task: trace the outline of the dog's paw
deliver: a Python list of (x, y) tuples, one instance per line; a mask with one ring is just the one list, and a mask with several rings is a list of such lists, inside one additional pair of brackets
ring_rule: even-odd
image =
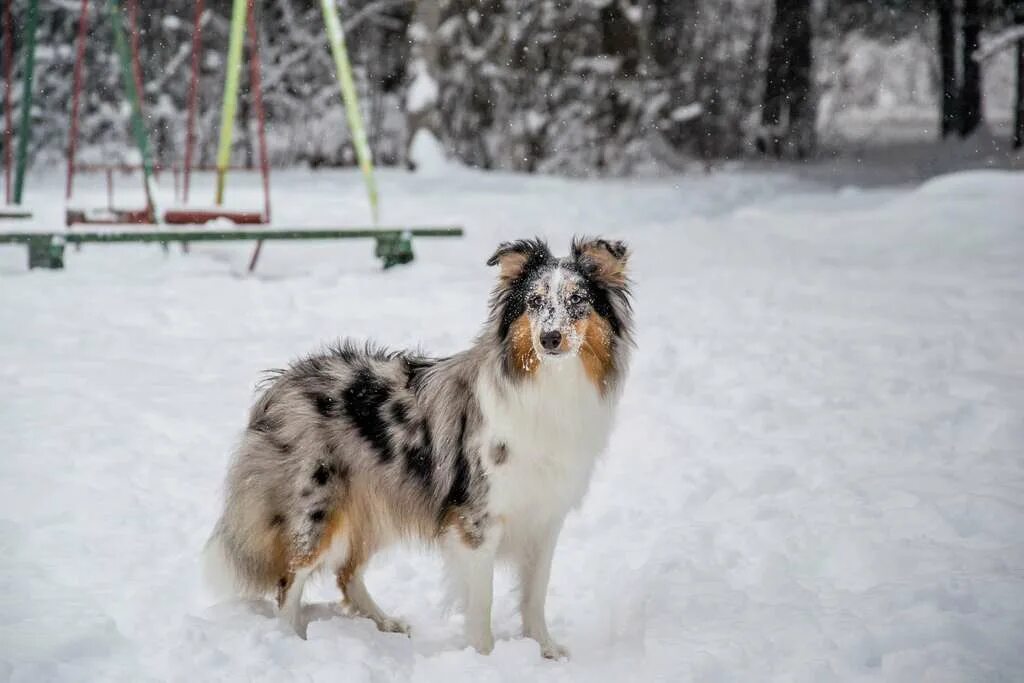
[(551, 640), (548, 641), (539, 643), (543, 657), (550, 660), (561, 661), (568, 661), (570, 657), (569, 649)]
[(394, 633), (399, 633), (407, 635), (411, 635), (411, 627), (405, 621), (391, 617), (385, 617), (380, 619), (375, 620), (378, 629), (383, 632)]
[(468, 639), (470, 645), (479, 653), (483, 655), (488, 655), (493, 651), (495, 642), (492, 633), (483, 633), (470, 635)]

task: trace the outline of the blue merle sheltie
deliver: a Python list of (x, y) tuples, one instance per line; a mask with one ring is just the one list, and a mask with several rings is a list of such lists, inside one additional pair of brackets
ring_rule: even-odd
[(541, 239), (502, 243), (487, 263), (500, 268), (484, 330), (469, 349), (442, 360), (344, 343), (273, 372), (252, 409), (248, 425), (227, 476), (225, 507), (207, 546), (206, 562), (216, 585), (247, 596), (275, 593), (281, 616), (302, 636), (301, 599), (304, 583), (316, 569), (334, 572), (348, 613), (371, 618), (382, 631), (408, 632), (406, 624), (385, 614), (368, 593), (362, 574), (371, 555), (395, 541), (411, 538), (439, 546), (465, 609), (466, 638), (479, 652), (490, 652), (494, 643), (491, 626), (492, 576), (496, 561), (508, 560), (519, 573), (524, 636), (537, 640), (545, 657), (562, 658), (568, 654), (547, 632), (545, 600), (554, 548), (566, 514), (582, 501), (598, 454), (606, 447), (632, 346), (632, 315), (625, 243), (601, 239), (575, 239), (569, 257), (555, 258)]

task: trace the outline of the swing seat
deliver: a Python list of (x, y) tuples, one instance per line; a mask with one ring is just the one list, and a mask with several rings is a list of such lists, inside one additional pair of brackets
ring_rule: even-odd
[(267, 222), (262, 212), (242, 211), (226, 209), (217, 207), (208, 209), (183, 208), (179, 209), (169, 209), (164, 212), (164, 223), (174, 225), (190, 225), (203, 224), (213, 221), (225, 220), (235, 224), (243, 225), (261, 225)]
[(32, 211), (21, 206), (15, 205), (5, 205), (0, 207), (0, 219), (6, 220), (11, 219), (28, 219), (32, 218)]
[(106, 225), (119, 224), (151, 224), (149, 208), (134, 209), (112, 208), (84, 209), (74, 209), (68, 208), (66, 212), (66, 225), (81, 224)]

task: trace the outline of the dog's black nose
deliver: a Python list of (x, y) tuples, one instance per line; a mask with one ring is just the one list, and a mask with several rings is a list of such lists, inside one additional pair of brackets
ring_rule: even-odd
[(542, 346), (545, 350), (552, 351), (557, 349), (560, 345), (563, 337), (559, 331), (555, 330), (556, 331), (545, 332), (540, 335), (540, 341)]

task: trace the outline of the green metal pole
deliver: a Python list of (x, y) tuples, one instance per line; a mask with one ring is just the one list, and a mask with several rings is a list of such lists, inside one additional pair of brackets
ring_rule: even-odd
[(27, 163), (27, 158), (33, 96), (33, 81), (36, 45), (36, 37), (38, 21), (38, 0), (30, 0), (24, 33), (24, 48), (22, 94), (18, 138), (15, 183), (13, 200), (15, 204), (21, 204)]
[(229, 45), (220, 130), (217, 163), (216, 205), (220, 205), (223, 201), (225, 177), (230, 161), (233, 130), (236, 114), (244, 34), (247, 12), (247, 0), (233, 0), (232, 14), (229, 38)]
[(378, 197), (372, 159), (359, 108), (357, 95), (342, 26), (333, 0), (321, 0), (327, 35), (335, 63), (339, 85), (359, 165), (363, 175), (369, 198), (373, 223), (378, 223)]
[(141, 155), (144, 180), (144, 189), (151, 221), (155, 223), (159, 214), (157, 210), (153, 165), (153, 161), (142, 116), (140, 94), (137, 89), (132, 67), (131, 53), (124, 29), (118, 0), (109, 0), (107, 7), (113, 33), (115, 48), (118, 54), (121, 67), (121, 79), (130, 101), (132, 131)]

